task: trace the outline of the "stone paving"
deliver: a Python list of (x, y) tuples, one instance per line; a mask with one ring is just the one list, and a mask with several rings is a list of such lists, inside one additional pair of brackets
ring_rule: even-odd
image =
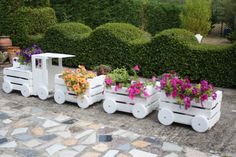
[(145, 136), (129, 131), (92, 122), (73, 118), (61, 113), (54, 113), (50, 111), (46, 111), (36, 107), (26, 107), (13, 101), (1, 97), (0, 102), (0, 157), (38, 157), (36, 156), (44, 157), (48, 156), (57, 157), (123, 157), (154, 157), (158, 156), (173, 157), (183, 156), (192, 157), (215, 157), (211, 154), (207, 154), (191, 148), (177, 145), (173, 143), (165, 142), (160, 138), (153, 136)]
[[(67, 103), (64, 105), (58, 105), (51, 98), (46, 101), (42, 101), (35, 97), (23, 98), (18, 91), (10, 94), (5, 94), (0, 89), (0, 157), (44, 157), (48, 156), (59, 157), (115, 157), (152, 157), (156, 156), (165, 157), (200, 157), (235, 156), (236, 119), (235, 112), (236, 94), (235, 90), (224, 89), (224, 96), (223, 105), (227, 106), (222, 109), (222, 115), (221, 119), (216, 126), (206, 133), (202, 134), (197, 133), (187, 126), (174, 124), (168, 127), (161, 125), (155, 121), (156, 114), (155, 112), (143, 120), (137, 120), (129, 114), (117, 113), (110, 115), (103, 112), (101, 103), (98, 103), (85, 110), (78, 108), (75, 104)], [(2, 81), (2, 71), (0, 68), (0, 85)]]

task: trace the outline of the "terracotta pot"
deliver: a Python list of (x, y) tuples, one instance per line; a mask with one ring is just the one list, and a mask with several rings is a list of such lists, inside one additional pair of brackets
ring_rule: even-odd
[(20, 52), (20, 50), (21, 52), (20, 47), (10, 46), (12, 47), (8, 47), (7, 50), (9, 57), (10, 64), (11, 63), (13, 63), (13, 58), (17, 56), (16, 53), (16, 52)]
[(7, 50), (7, 47), (12, 46), (12, 42), (9, 36), (0, 36), (0, 48), (3, 50)]

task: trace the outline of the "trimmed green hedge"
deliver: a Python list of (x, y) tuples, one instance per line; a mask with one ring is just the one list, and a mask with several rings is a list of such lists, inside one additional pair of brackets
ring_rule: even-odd
[(83, 24), (79, 23), (75, 23), (71, 22), (73, 23), (60, 23), (53, 26), (49, 28), (47, 32), (45, 33), (45, 37), (42, 46), (44, 46), (48, 51), (55, 52), (62, 52), (60, 53), (66, 52), (70, 53), (71, 52), (67, 50), (72, 50), (72, 52), (75, 51), (74, 54), (76, 54), (76, 51), (72, 49), (74, 49), (74, 45), (79, 44), (77, 43), (82, 41), (81, 40), (89, 35), (92, 31), (93, 30), (89, 27)]
[(174, 29), (166, 30), (158, 34), (153, 38), (145, 32), (140, 30), (136, 27), (129, 24), (117, 23), (109, 23), (98, 27), (90, 33), (90, 31), (82, 31), (83, 38), (76, 38), (72, 35), (76, 33), (75, 29), (68, 29), (67, 33), (58, 33), (57, 31), (61, 32), (60, 27), (56, 28), (53, 35), (51, 28), (46, 32), (44, 43), (48, 43), (42, 45), (44, 49), (53, 52), (62, 52), (76, 55), (76, 58), (64, 62), (69, 66), (76, 66), (79, 64), (83, 64), (90, 68), (100, 64), (106, 64), (110, 65), (114, 68), (119, 67), (131, 67), (137, 64), (141, 66), (140, 74), (146, 77), (150, 77), (153, 75), (159, 75), (170, 70), (174, 70), (182, 76), (189, 76), (194, 81), (205, 79), (217, 86), (230, 87), (236, 87), (236, 45), (222, 47), (198, 44), (192, 33), (182, 29)]
[(16, 45), (25, 46), (27, 46), (35, 42), (39, 42), (42, 39), (43, 35), (49, 27), (53, 25), (57, 22), (54, 10), (53, 9), (48, 7), (40, 8), (20, 7), (14, 14), (13, 19), (14, 23), (12, 23), (11, 28), (12, 32), (10, 32), (11, 38), (12, 36), (13, 41)]
[(175, 28), (180, 26), (180, 20), (179, 15), (181, 11), (181, 7), (177, 4), (165, 3), (160, 3), (156, 0), (148, 0), (147, 3), (142, 0), (78, 0), (72, 0), (68, 1), (62, 0), (52, 0), (51, 3), (56, 12), (57, 18), (61, 21), (78, 21), (83, 23), (93, 28), (99, 26), (108, 22), (120, 22), (129, 23), (134, 25), (150, 33), (154, 34), (165, 29), (170, 28)]

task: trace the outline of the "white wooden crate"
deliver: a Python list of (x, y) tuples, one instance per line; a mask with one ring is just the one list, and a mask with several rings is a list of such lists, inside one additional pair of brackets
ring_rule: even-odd
[(216, 91), (217, 95), (217, 96), (216, 100), (214, 100), (210, 97), (208, 100), (204, 101), (202, 105), (201, 104), (194, 101), (195, 100), (191, 101), (191, 106), (190, 108), (186, 110), (184, 106), (180, 106), (176, 101), (175, 99), (171, 97), (167, 97), (164, 91), (161, 92), (160, 101), (158, 119), (162, 124), (166, 125), (170, 125), (174, 122), (180, 123), (182, 124), (191, 125), (194, 130), (198, 132), (204, 132), (211, 128), (219, 120), (221, 113), (220, 108), (221, 110), (222, 95), (222, 91)]
[(23, 96), (27, 97), (31, 95), (34, 95), (33, 90), (33, 84), (32, 75), (32, 71), (23, 69), (16, 67), (10, 67), (8, 68), (4, 68), (3, 72), (4, 78), (3, 76), (4, 81), (2, 85), (2, 88), (5, 93), (10, 93), (14, 90), (16, 90), (20, 91)]
[(104, 111), (110, 114), (117, 112), (115, 111), (120, 111), (125, 112), (132, 113), (134, 117), (138, 118), (139, 119), (145, 118), (148, 114), (157, 109), (159, 102), (159, 92), (158, 92), (153, 88), (155, 87), (149, 86), (147, 88), (147, 92), (150, 96), (148, 97), (140, 96), (133, 99), (130, 99), (127, 90), (128, 89), (124, 87), (120, 89), (117, 91), (115, 91), (115, 86), (111, 86), (111, 88), (106, 88), (105, 91), (105, 99), (103, 103), (103, 105)]
[(79, 107), (83, 108), (87, 108), (91, 105), (104, 99), (104, 85), (105, 75), (103, 75), (97, 76), (92, 79), (88, 79), (89, 84), (89, 88), (83, 96), (76, 96), (74, 92), (70, 91), (68, 91), (64, 81), (61, 77), (61, 74), (55, 76), (55, 90), (54, 99), (58, 104), (62, 104), (66, 101), (70, 102), (77, 103)]

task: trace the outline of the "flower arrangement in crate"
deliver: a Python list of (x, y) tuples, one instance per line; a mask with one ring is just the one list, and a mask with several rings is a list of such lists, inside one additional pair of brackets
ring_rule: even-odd
[(101, 101), (104, 97), (104, 85), (105, 75), (101, 75), (97, 76), (94, 72), (90, 71), (87, 71), (85, 67), (81, 65), (75, 70), (67, 69), (62, 73), (61, 78), (60, 77), (60, 73), (59, 75), (55, 77), (55, 84), (56, 82), (55, 90), (54, 99), (58, 104), (62, 104), (66, 101), (77, 103), (79, 107), (84, 108), (88, 108), (88, 107), (96, 102)]
[(20, 64), (21, 65), (27, 65), (31, 63), (31, 59), (32, 55), (36, 54), (40, 54), (43, 53), (43, 52), (39, 46), (38, 45), (34, 45), (32, 46), (22, 50), (21, 51), (16, 53), (17, 57), (19, 58), (18, 61)]
[(110, 88), (113, 87), (115, 91), (117, 91), (123, 88), (129, 93), (129, 97), (130, 99), (134, 99), (137, 96), (142, 96), (146, 97), (150, 96), (153, 92), (152, 90), (154, 87), (156, 83), (156, 78), (154, 77), (153, 76), (152, 80), (144, 81), (139, 80), (137, 73), (140, 69), (138, 65), (136, 65), (132, 70), (132, 71), (134, 75), (132, 76), (129, 75), (128, 71), (124, 68), (118, 68), (114, 70), (109, 73), (108, 74), (105, 80), (106, 86), (106, 87)]
[(68, 91), (70, 91), (74, 92), (77, 96), (85, 94), (87, 90), (89, 87), (89, 83), (87, 79), (91, 79), (95, 77), (96, 75), (95, 73), (91, 71), (87, 71), (85, 67), (81, 65), (80, 64), (76, 70), (67, 69), (63, 72), (62, 76), (64, 80), (67, 87)]
[(194, 130), (198, 132), (204, 132), (212, 127), (219, 120), (221, 113), (220, 109), (222, 100), (222, 91), (215, 91), (213, 85), (204, 80), (197, 84), (192, 84), (188, 78), (181, 78), (174, 73), (168, 73), (163, 75), (160, 81), (160, 87), (161, 92), (159, 108), (160, 110), (158, 114), (158, 119), (161, 123), (165, 125), (169, 125), (175, 122), (184, 124), (191, 125)]
[(152, 77), (154, 78), (152, 80), (144, 81), (140, 80), (137, 74), (139, 70), (139, 66), (136, 65), (132, 70), (132, 71), (134, 75), (130, 76), (128, 72), (125, 68), (119, 68), (115, 69), (109, 73), (107, 75), (105, 81), (106, 85), (105, 96), (105, 100), (103, 104), (103, 106), (104, 110), (108, 113), (114, 113), (116, 110), (126, 112), (133, 113), (133, 115), (137, 118), (143, 118), (147, 115), (152, 111), (157, 108), (159, 96), (156, 94), (157, 92), (155, 89), (156, 82), (156, 78)]
[(176, 75), (176, 73), (170, 73), (166, 74), (163, 74), (162, 78), (160, 81), (160, 89), (164, 91), (167, 97), (171, 96), (172, 98), (176, 99), (176, 102), (180, 105), (184, 105), (185, 107), (185, 109), (189, 109), (191, 106), (191, 101), (195, 100), (195, 102), (200, 103), (203, 108), (203, 102), (207, 100), (211, 97), (214, 100), (216, 100), (217, 95), (212, 84), (208, 83), (206, 80), (202, 80), (199, 84), (193, 85), (188, 78), (185, 78), (183, 79)]

